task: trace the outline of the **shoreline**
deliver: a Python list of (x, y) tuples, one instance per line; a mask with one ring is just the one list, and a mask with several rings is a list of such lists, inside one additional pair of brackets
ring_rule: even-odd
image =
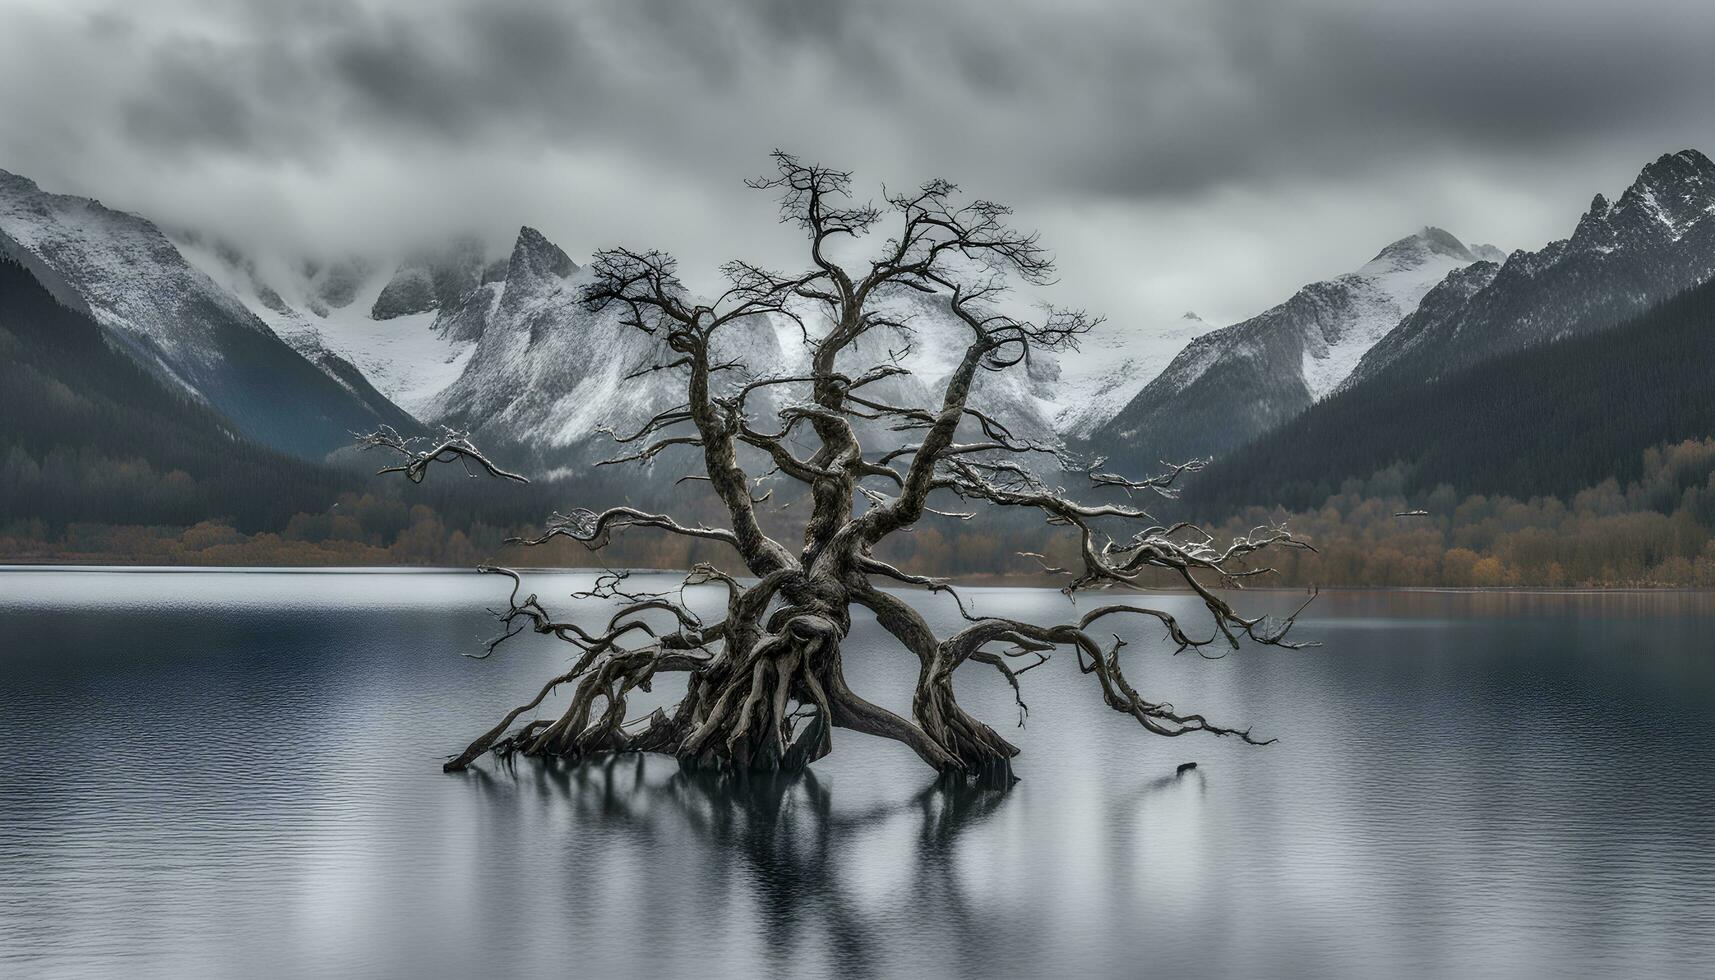
[[(328, 566), (206, 565), (166, 565), (0, 561), (0, 573), (30, 572), (152, 574), (297, 574), (312, 575), (437, 574), (476, 574), (475, 566), (431, 565), (332, 565)], [(1522, 586), (1508, 587), (1459, 587), (1424, 585), (1369, 586), (1359, 585), (1322, 585), (1315, 591), (1331, 593), (1499, 594), (1542, 595), (1715, 594), (1715, 588), (1694, 586), (1652, 586), (1630, 585), (1575, 587)], [(1063, 583), (1044, 576), (1010, 575), (950, 579), (951, 586), (962, 588), (1002, 588), (1059, 589)], [(684, 569), (637, 568), (614, 568), (607, 566), (546, 566), (508, 565), (516, 572), (542, 574), (595, 574), (617, 570), (634, 574), (680, 575), (689, 572)], [(1302, 586), (1262, 585), (1229, 592), (1306, 594), (1313, 590)], [(1110, 589), (1105, 591), (1128, 594), (1195, 594), (1187, 588), (1140, 588), (1129, 590)]]

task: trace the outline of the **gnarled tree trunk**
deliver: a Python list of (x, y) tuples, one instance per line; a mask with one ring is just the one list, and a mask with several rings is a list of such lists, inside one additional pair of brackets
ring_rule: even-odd
[[(487, 568), (514, 581), (497, 645), (527, 628), (565, 640), (580, 651), (575, 663), (445, 766), (460, 770), (488, 751), (571, 757), (630, 751), (669, 753), (692, 765), (743, 770), (796, 770), (829, 753), (834, 727), (897, 740), (944, 774), (1005, 774), (1018, 749), (958, 705), (952, 679), (967, 661), (994, 667), (1019, 691), (1021, 675), (1057, 648), (1071, 648), (1107, 703), (1161, 736), (1198, 731), (1253, 740), (1249, 734), (1142, 698), (1124, 677), (1118, 642), (1106, 650), (1090, 634), (1093, 623), (1110, 616), (1140, 614), (1160, 621), (1181, 650), (1250, 640), (1285, 647), (1292, 621), (1242, 617), (1213, 590), (1264, 570), (1238, 564), (1267, 546), (1306, 547), (1281, 527), (1261, 528), (1221, 549), (1193, 525), (1164, 525), (1131, 504), (1080, 504), (1042, 482), (1038, 470), (1073, 468), (1059, 449), (1016, 437), (1004, 423), (967, 404), (979, 372), (1020, 369), (1034, 351), (1070, 348), (1096, 322), (1081, 312), (1051, 311), (1041, 323), (1017, 319), (995, 308), (1009, 278), (1046, 283), (1053, 264), (1034, 236), (1009, 228), (1007, 208), (983, 201), (960, 202), (955, 186), (940, 180), (886, 199), (886, 208), (850, 203), (850, 175), (774, 154), (775, 172), (751, 185), (780, 192), (782, 218), (807, 233), (810, 266), (793, 276), (737, 261), (723, 267), (730, 287), (711, 303), (688, 297), (665, 254), (612, 249), (594, 257), (594, 280), (579, 299), (593, 309), (620, 308), (628, 325), (663, 339), (672, 358), (650, 369), (680, 372), (687, 399), (616, 442), (643, 446), (608, 463), (647, 461), (672, 445), (700, 449), (705, 479), (726, 510), (730, 526), (705, 528), (627, 506), (556, 514), (528, 546), (567, 536), (599, 551), (616, 531), (643, 528), (727, 544), (743, 559), (743, 571), (694, 568), (685, 581), (722, 583), (728, 595), (724, 619), (706, 624), (675, 598), (624, 592), (622, 576), (605, 575), (585, 597), (619, 599), (623, 606), (599, 629), (559, 620), (505, 568)], [(1034, 511), (1078, 537), (1082, 565), (1068, 573), (1067, 590), (1130, 586), (1152, 570), (1170, 570), (1202, 600), (1214, 626), (1196, 638), (1164, 611), (1121, 605), (1099, 607), (1074, 624), (1050, 627), (966, 613), (967, 628), (941, 639), (908, 603), (874, 584), (877, 579), (958, 595), (946, 582), (903, 571), (872, 556), (876, 545), (922, 520), (933, 496)], [(906, 371), (892, 359), (854, 374), (841, 369), (860, 338), (878, 329), (908, 330), (893, 300), (934, 295), (970, 335), (936, 409), (884, 402), (870, 386)], [(865, 607), (920, 663), (910, 719), (866, 701), (846, 684), (841, 655), (853, 605)], [(710, 356), (720, 331), (773, 330), (773, 317), (787, 317), (803, 329), (811, 366), (800, 376), (750, 378)], [(804, 486), (810, 509), (796, 553), (764, 533), (739, 447), (766, 457), (781, 479)], [(384, 469), (419, 483), (434, 463), (466, 460), (505, 480), (525, 479), (496, 466), (460, 432), (428, 446), (386, 428), (363, 438), (365, 446), (397, 452), (404, 462)], [(687, 694), (671, 709), (628, 720), (627, 696), (664, 673), (687, 674)], [(1080, 468), (1096, 487), (1169, 496), (1193, 462), (1140, 481), (1101, 471), (1101, 460)], [(888, 217), (896, 229), (860, 273), (829, 257), (830, 242), (864, 237)], [(881, 419), (913, 440), (867, 455), (851, 422)], [(761, 428), (748, 400), (769, 388), (793, 397)], [(518, 722), (564, 684), (574, 687), (561, 715)], [(1099, 522), (1130, 524), (1134, 532), (1117, 540), (1096, 529)]]

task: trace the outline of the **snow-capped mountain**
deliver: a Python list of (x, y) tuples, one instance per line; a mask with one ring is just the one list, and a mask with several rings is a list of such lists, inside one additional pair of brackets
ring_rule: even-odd
[[(522, 228), (501, 280), (479, 284), (459, 302), (441, 309), (434, 330), (446, 336), (479, 336), (462, 375), (424, 408), (424, 417), (529, 451), (535, 464), (554, 472), (580, 468), (622, 452), (603, 430), (631, 433), (656, 414), (683, 401), (683, 372), (645, 372), (674, 358), (658, 339), (623, 324), (619, 309), (591, 312), (578, 299), (593, 275), (533, 228)], [(865, 393), (884, 402), (919, 407), (938, 405), (939, 385), (963, 354), (967, 329), (914, 292), (894, 300), (896, 317), (910, 323), (909, 333), (878, 329), (842, 356), (840, 367), (852, 374), (894, 360), (912, 373), (872, 384)], [(808, 367), (808, 350), (798, 326), (782, 318), (757, 317), (716, 334), (716, 360), (741, 362), (744, 368), (716, 379), (722, 384), (799, 374)], [(972, 402), (1003, 420), (1021, 438), (1054, 439), (1047, 396), (1057, 368), (1051, 356), (980, 378)], [(768, 388), (753, 398), (752, 407), (760, 417), (805, 392), (786, 385)]]
[(1169, 365), (1175, 355), (1194, 339), (1217, 328), (1193, 311), (1188, 311), (1168, 323), (1151, 328), (1103, 323), (1085, 339), (1079, 351), (1060, 356), (1060, 378), (1051, 395), (1056, 432), (1068, 439), (1085, 439), (1116, 414)]
[[(345, 445), (353, 429), (434, 421), (472, 430), (480, 440), (530, 450), (521, 462), (540, 474), (581, 469), (616, 452), (603, 430), (629, 431), (680, 400), (679, 373), (644, 370), (671, 359), (657, 339), (623, 325), (616, 310), (593, 314), (578, 301), (590, 273), (536, 230), (523, 228), (507, 252), (465, 235), (389, 257), (353, 255), (313, 261), (250, 252), (190, 231), (167, 236), (147, 220), (80, 198), (46, 194), (29, 181), (0, 171), (0, 247), (20, 257), (64, 301), (95, 316), (120, 348), (230, 417), (239, 431), (267, 444), (314, 456)], [(1274, 427), (1335, 390), (1386, 374), (1391, 382), (1421, 380), (1513, 347), (1610, 324), (1715, 273), (1715, 164), (1693, 150), (1655, 160), (1616, 202), (1598, 197), (1570, 239), (1509, 257), (1431, 227), (1392, 243), (1356, 271), (1306, 286), (1277, 307), (1230, 327), (1215, 328), (1192, 313), (1155, 329), (1105, 325), (1077, 352), (1039, 355), (1004, 372), (980, 375), (972, 402), (1027, 439), (1074, 442), (1140, 465), (1224, 452)], [(869, 395), (890, 403), (930, 408), (968, 341), (967, 330), (928, 296), (903, 290), (888, 300), (905, 329), (879, 328), (842, 356), (841, 368), (853, 374), (890, 360), (910, 371), (870, 387)], [(723, 333), (721, 356), (745, 363), (723, 382), (802, 372), (807, 348), (796, 323), (763, 317)], [(753, 406), (764, 414), (804, 392), (779, 385)], [(858, 420), (869, 438), (886, 424)]]
[[(939, 410), (945, 380), (960, 364), (972, 339), (970, 328), (948, 311), (945, 298), (902, 288), (880, 299), (890, 318), (906, 325), (904, 330), (886, 326), (874, 329), (841, 354), (837, 367), (852, 377), (890, 360), (910, 372), (869, 386), (868, 397), (894, 405)], [(1033, 351), (1029, 361), (998, 372), (979, 371), (973, 384), (969, 405), (1005, 423), (1016, 437), (1049, 443), (1059, 442), (1053, 419), (1058, 407), (1054, 399), (1061, 386), (1061, 361), (1055, 352)], [(809, 353), (796, 329), (783, 333), (783, 350), (793, 371), (807, 370)], [(856, 427), (867, 445), (880, 446), (899, 439), (886, 421), (870, 427), (858, 419)], [(812, 337), (820, 334), (811, 320)]]
[(1368, 350), (1418, 306), (1427, 293), (1450, 274), (1500, 255), (1492, 246), (1469, 247), (1443, 229), (1430, 227), (1392, 243), (1356, 271), (1303, 287), (1287, 301), (1255, 317), (1196, 337), (1165, 368), (1120, 410), (1090, 433), (1089, 441), (1101, 450), (1143, 463), (1218, 454), (1276, 426), (1335, 389)]
[(20, 259), (63, 302), (91, 316), (103, 327), (114, 346), (227, 417), (238, 431), (260, 444), (316, 458), (350, 442), (350, 432), (384, 423), (411, 428), (415, 422), (379, 393), (350, 365), (331, 364), (335, 372), (320, 372), (286, 344), (235, 297), (191, 264), (156, 226), (140, 216), (107, 208), (91, 199), (45, 192), (27, 178), (0, 171), (0, 248)]
[[(308, 359), (338, 380), (357, 373), (418, 418), (470, 430), (489, 445), (505, 446), (538, 472), (575, 471), (621, 452), (603, 430), (630, 431), (682, 399), (682, 376), (674, 372), (636, 373), (672, 358), (656, 339), (621, 324), (616, 310), (593, 314), (578, 302), (590, 275), (538, 231), (525, 226), (508, 254), (488, 256), (476, 239), (464, 237), (393, 260), (348, 258), (328, 263), (265, 257), (187, 231), (176, 235), (181, 251)], [(968, 341), (968, 329), (915, 291), (893, 298), (895, 318), (909, 323), (908, 330), (878, 329), (841, 357), (841, 368), (853, 374), (894, 359), (912, 373), (870, 386), (868, 394), (894, 404), (933, 408), (939, 401), (939, 384), (958, 362)], [(1005, 372), (979, 376), (972, 403), (1007, 423), (1018, 436), (1053, 442), (1057, 362), (1045, 353)], [(722, 384), (805, 371), (809, 354), (796, 324), (762, 317), (752, 324), (731, 327), (718, 337), (722, 358), (742, 360), (745, 370), (721, 377)], [(761, 393), (751, 404), (761, 414), (805, 393), (784, 385)], [(877, 435), (886, 425), (857, 420), (859, 429)]]
[(622, 324), (618, 309), (592, 313), (578, 299), (593, 275), (532, 227), (520, 230), (501, 281), (480, 284), (458, 303), (440, 311), (442, 333), (458, 330), (478, 337), (466, 369), (425, 408), (431, 419), (473, 431), (480, 440), (520, 445), (532, 451), (537, 465), (562, 468), (586, 465), (607, 456), (611, 447), (598, 426), (632, 430), (672, 403), (664, 372), (627, 379), (631, 374), (666, 359), (658, 339)]
[(250, 251), (186, 230), (172, 235), (182, 254), (239, 300), (303, 356), (334, 377), (342, 379), (353, 366), (390, 401), (422, 418), (429, 404), (461, 375), (475, 346), (476, 334), (440, 328), (444, 308), (456, 306), (489, 277), (504, 273), (505, 255), (493, 259), (479, 239), (463, 235), (433, 249), (418, 249), (402, 260), (348, 256), (325, 262)]
[(1404, 321), (1361, 360), (1347, 383), (1349, 387), (1383, 378), (1390, 384), (1422, 382), (1510, 350), (1562, 336), (1610, 327), (1665, 298), (1715, 276), (1715, 163), (1694, 149), (1663, 156), (1644, 167), (1633, 184), (1614, 202), (1598, 194), (1570, 237), (1535, 252), (1516, 251), (1482, 281), (1481, 273), (1438, 298), (1438, 305)]

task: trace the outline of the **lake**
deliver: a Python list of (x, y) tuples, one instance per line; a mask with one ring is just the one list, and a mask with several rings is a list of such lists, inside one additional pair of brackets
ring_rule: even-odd
[[(1139, 692), (1279, 740), (1261, 748), (1209, 737), (1159, 738), (1107, 707), (1068, 651), (1024, 676), (1027, 728), (1002, 678), (979, 664), (959, 672), (960, 701), (1023, 748), (1012, 790), (940, 786), (908, 749), (843, 731), (810, 776), (733, 785), (635, 755), (589, 766), (482, 763), (482, 771), (445, 776), (439, 764), (537, 689), (572, 648), (530, 635), (474, 661), (507, 583), (472, 573), (0, 569), (0, 975), (11, 977), (538, 976), (1351, 976), (1715, 975), (1715, 598), (1707, 594), (1323, 593), (1297, 628), (1324, 647), (1302, 651), (1247, 648), (1219, 661), (1171, 654), (1142, 622), (1118, 623)], [(853, 689), (898, 710), (907, 706), (916, 661), (861, 616), (845, 648)], [(967, 589), (977, 609), (1047, 622), (1073, 613), (1056, 591)], [(525, 580), (554, 609), (599, 622), (603, 604), (552, 599), (589, 585), (589, 575), (535, 572)], [(1258, 591), (1244, 608), (1288, 611), (1303, 595)], [(933, 623), (954, 627), (951, 604), (921, 600)], [(1151, 600), (1184, 611), (1184, 595)]]

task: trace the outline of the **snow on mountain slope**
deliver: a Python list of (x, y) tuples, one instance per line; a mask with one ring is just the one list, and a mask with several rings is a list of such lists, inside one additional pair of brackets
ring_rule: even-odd
[(1448, 233), (1436, 228), (1427, 228), (1418, 234), (1395, 242), (1355, 272), (1334, 280), (1348, 290), (1344, 307), (1330, 306), (1331, 317), (1316, 330), (1307, 332), (1302, 374), (1313, 399), (1326, 396), (1353, 370), (1363, 355), (1407, 314), (1416, 309), (1426, 294), (1450, 273), (1479, 261), (1479, 256)]
[(1433, 314), (1407, 320), (1365, 356), (1353, 372), (1348, 387), (1386, 377), (1388, 384), (1413, 383), (1435, 378), (1506, 351), (1559, 337), (1613, 326), (1673, 294), (1708, 280), (1715, 272), (1715, 162), (1693, 149), (1663, 156), (1642, 168), (1634, 183), (1613, 203), (1598, 193), (1571, 236), (1535, 252), (1516, 251), (1479, 287), (1466, 289), (1456, 304), (1449, 295)]
[[(299, 351), (341, 384), (363, 377), (399, 405), (424, 420), (470, 429), (481, 439), (527, 457), (539, 472), (576, 471), (619, 452), (602, 429), (631, 430), (682, 399), (682, 376), (673, 371), (627, 376), (671, 358), (655, 339), (620, 323), (618, 312), (590, 313), (578, 301), (590, 275), (538, 231), (524, 227), (509, 254), (491, 258), (464, 237), (394, 262), (352, 259), (325, 264), (266, 257), (188, 232), (177, 236), (184, 254)], [(939, 385), (960, 361), (969, 329), (912, 291), (888, 301), (910, 330), (879, 329), (842, 357), (841, 368), (855, 374), (896, 357), (912, 374), (882, 380), (868, 390), (871, 395), (898, 404), (932, 408), (939, 403)], [(978, 377), (972, 403), (1007, 422), (1019, 436), (1053, 441), (1055, 356), (1044, 353), (1026, 367)], [(742, 359), (746, 369), (719, 378), (722, 385), (756, 377), (801, 373), (809, 359), (799, 329), (783, 318), (758, 318), (753, 325), (730, 327), (717, 338), (718, 357)], [(783, 385), (752, 399), (760, 415), (806, 393)], [(880, 437), (885, 425), (857, 420), (866, 437)]]
[[(478, 286), (457, 304), (440, 309), (436, 332), (480, 336), (461, 376), (423, 408), (425, 417), (472, 431), (480, 438), (526, 452), (539, 469), (555, 472), (580, 469), (622, 452), (603, 430), (628, 433), (684, 399), (682, 371), (640, 372), (675, 358), (658, 339), (623, 324), (617, 308), (594, 314), (578, 301), (592, 275), (534, 229), (523, 228), (518, 237), (503, 280)], [(878, 328), (841, 355), (839, 368), (854, 375), (883, 363), (897, 363), (911, 372), (867, 386), (866, 395), (893, 404), (931, 408), (939, 405), (941, 383), (957, 365), (968, 343), (968, 329), (914, 290), (885, 300), (894, 318), (909, 323), (908, 329)], [(1045, 354), (1025, 365), (978, 377), (971, 402), (1005, 422), (1017, 436), (1054, 442), (1051, 387), (1058, 371), (1053, 355)], [(716, 336), (716, 360), (742, 362), (742, 371), (723, 372), (716, 383), (727, 387), (755, 378), (788, 376), (804, 372), (810, 355), (798, 327), (784, 318), (760, 317), (729, 326)], [(765, 389), (751, 399), (752, 412), (765, 419), (786, 402), (808, 395), (800, 387), (784, 385)], [(885, 422), (854, 420), (862, 438), (894, 445), (903, 438)]]
[(1171, 362), (1174, 356), (1194, 339), (1216, 328), (1194, 312), (1187, 312), (1169, 323), (1155, 328), (1118, 328), (1104, 322), (1080, 346), (1081, 350), (1060, 355), (1061, 373), (1051, 397), (1055, 431), (1070, 439), (1086, 438), (1122, 409)]
[(1427, 339), (1435, 337), (1448, 323), (1462, 314), (1472, 296), (1492, 283), (1501, 267), (1493, 260), (1484, 260), (1456, 271), (1430, 290), (1415, 309), (1365, 353), (1357, 365), (1337, 387), (1335, 391), (1343, 391), (1362, 382), (1374, 366), (1391, 362), (1405, 355)]
[(1390, 244), (1357, 271), (1303, 287), (1288, 301), (1248, 320), (1198, 336), (1119, 412), (1089, 436), (1102, 451), (1150, 462), (1166, 458), (1188, 458), (1224, 452), (1275, 426), (1333, 390), (1359, 362), (1365, 352), (1386, 334), (1443, 278), (1480, 260), (1461, 241), (1439, 228), (1429, 228)]
[(146, 350), (157, 367), (194, 393), (196, 388), (188, 374), (198, 367), (206, 368), (218, 359), (218, 349), (206, 343), (201, 323), (180, 323), (187, 302), (207, 303), (203, 318), (229, 317), (233, 323), (255, 331), (265, 330), (246, 310), (182, 262), (173, 247), (152, 224), (139, 217), (105, 208), (98, 201), (44, 192), (26, 178), (0, 171), (0, 229), (47, 265), (60, 278), (70, 282), (100, 324), (122, 334), (126, 342)]
[(356, 374), (337, 381), (302, 358), (237, 299), (189, 262), (155, 225), (138, 216), (110, 209), (91, 199), (47, 193), (27, 179), (0, 170), (0, 235), (11, 243), (7, 250), (27, 255), (32, 268), (61, 298), (72, 296), (104, 328), (115, 346), (225, 414), (240, 432), (264, 445), (316, 458), (350, 441), (350, 431), (383, 423), (410, 427), (414, 422)]
[(252, 256), (229, 245), (186, 232), (174, 236), (184, 256), (238, 299), (297, 351), (337, 379), (343, 379), (342, 361), (356, 367), (373, 386), (402, 409), (422, 417), (432, 400), (460, 377), (475, 348), (475, 336), (460, 336), (435, 328), (441, 313), (432, 293), (423, 309), (378, 320), (373, 314), (381, 296), (413, 271), (407, 262), (391, 273), (382, 262), (349, 258), (326, 264), (291, 262), (274, 256)]
[[(673, 372), (629, 375), (671, 358), (658, 339), (621, 323), (618, 309), (592, 313), (579, 303), (580, 291), (593, 277), (533, 228), (523, 228), (519, 235), (498, 290), (474, 290), (460, 306), (441, 311), (448, 324), (481, 318), (480, 337), (461, 376), (432, 400), (426, 411), (431, 418), (473, 431), (478, 437), (529, 449), (537, 464), (556, 469), (580, 468), (615, 453), (601, 426), (633, 431), (656, 413), (681, 401)], [(751, 344), (745, 362), (760, 373), (780, 361), (774, 326), (764, 321), (745, 335)]]
[[(890, 360), (911, 373), (887, 379), (866, 389), (871, 397), (889, 404), (939, 410), (945, 382), (960, 364), (973, 337), (968, 326), (949, 312), (944, 298), (902, 288), (880, 299), (877, 309), (886, 311), (888, 318), (906, 324), (905, 330), (885, 325), (872, 330), (840, 355), (838, 368), (853, 376)], [(1050, 443), (1060, 442), (1055, 426), (1056, 398), (1061, 383), (1060, 353), (1035, 351), (1028, 362), (996, 372), (979, 371), (972, 386), (969, 405), (1004, 423), (1016, 437)], [(868, 446), (900, 441), (887, 422), (867, 426), (860, 419), (856, 427)], [(793, 365), (807, 365), (809, 354), (796, 330), (784, 336), (783, 352)], [(966, 434), (976, 439), (974, 427)]]
[[(225, 361), (215, 345), (195, 342), (178, 297), (201, 296), (220, 322), (241, 325), (269, 343), (281, 338), (336, 386), (377, 413), (401, 407), (420, 418), (472, 429), (492, 441), (532, 448), (548, 470), (582, 467), (610, 453), (602, 428), (629, 430), (680, 399), (675, 373), (631, 374), (669, 359), (653, 338), (619, 324), (617, 313), (591, 314), (577, 300), (588, 274), (540, 233), (523, 228), (509, 255), (494, 255), (466, 235), (391, 261), (350, 257), (327, 263), (251, 253), (189, 232), (169, 240), (140, 218), (61, 198), (51, 222), (24, 220), (44, 207), (33, 184), (11, 177), (10, 193), (0, 197), (0, 230), (16, 225), (28, 254), (103, 253), (106, 260), (80, 260), (78, 289), (140, 353), (195, 391), (209, 387), (187, 377)], [(1449, 273), (1498, 252), (1487, 245), (1472, 249), (1432, 227), (1393, 244), (1355, 272), (1306, 287), (1285, 304), (1240, 324), (1218, 330), (1192, 313), (1152, 331), (1101, 326), (1080, 351), (1035, 354), (1029, 363), (978, 377), (972, 404), (1007, 423), (1017, 435), (1041, 441), (1088, 440), (1107, 448), (1177, 456), (1209, 453), (1262, 430), (1336, 388), (1372, 346)], [(886, 301), (908, 328), (879, 328), (841, 356), (841, 368), (854, 374), (893, 359), (910, 371), (874, 385), (869, 394), (891, 403), (931, 408), (968, 342), (967, 329), (929, 296), (903, 291)], [(728, 330), (721, 341), (752, 378), (802, 370), (808, 355), (797, 328), (761, 317), (752, 328)], [(1138, 434), (1156, 432), (1169, 413), (1201, 438), (1195, 453), (1170, 452)], [(1684, 228), (1695, 222), (1666, 190), (1641, 200)], [(767, 391), (764, 412), (804, 393), (784, 386)], [(868, 442), (886, 426), (859, 420)]]
[[(482, 433), (500, 429), (503, 438), (552, 446), (564, 446), (565, 417), (550, 417), (553, 406), (561, 402), (560, 382), (573, 381), (572, 388), (592, 374), (618, 375), (602, 371), (604, 354), (629, 371), (642, 353), (629, 349), (617, 323), (592, 324), (576, 302), (577, 283), (567, 281), (578, 269), (565, 253), (530, 228), (521, 230), (498, 295), (479, 305), (488, 309), (472, 361), (459, 379), (432, 402), (430, 415)], [(559, 363), (537, 341), (561, 333), (577, 364)], [(573, 415), (591, 415), (581, 424), (592, 431), (605, 401), (590, 399)], [(571, 373), (577, 365), (584, 369), (575, 379)], [(610, 389), (606, 394), (609, 400), (618, 393)]]

